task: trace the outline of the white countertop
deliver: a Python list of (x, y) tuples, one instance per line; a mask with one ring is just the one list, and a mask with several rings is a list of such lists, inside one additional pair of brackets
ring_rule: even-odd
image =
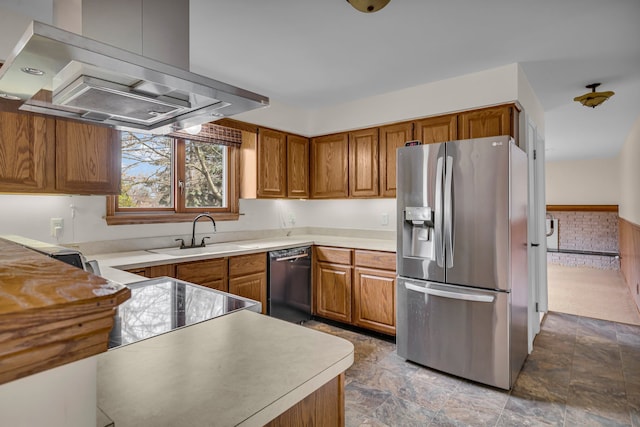
[(234, 426), (262, 426), (317, 389), (346, 370), (354, 361), (353, 345), (348, 341), (301, 326), (245, 310), (119, 348), (98, 355), (98, 406), (120, 427), (202, 426), (207, 425)]
[[(98, 356), (98, 406), (119, 426), (191, 426), (210, 425), (233, 426), (262, 426), (346, 370), (353, 362), (353, 346), (349, 341), (284, 321), (244, 310), (129, 345), (113, 349)], [(135, 251), (99, 254), (92, 257), (99, 261), (102, 277), (124, 284), (144, 280), (141, 276), (122, 271), (127, 269), (262, 252), (308, 245), (320, 245), (394, 252), (396, 241), (323, 235), (299, 235), (297, 236), (233, 242), (247, 247), (204, 254), (176, 256), (140, 250)], [(207, 246), (214, 250), (216, 243)]]
[(269, 251), (307, 245), (320, 245), (369, 250), (396, 252), (396, 240), (346, 237), (329, 235), (296, 235), (296, 236), (254, 240), (249, 240), (220, 243), (221, 247), (226, 247), (225, 243), (232, 243), (245, 246), (231, 251), (227, 249), (215, 252), (216, 243), (211, 243), (206, 246), (212, 249), (212, 253), (177, 256), (149, 252), (141, 250), (136, 251), (99, 254), (91, 257), (98, 260), (103, 276), (108, 279), (124, 284), (142, 279), (137, 276), (120, 270), (146, 267), (172, 263), (176, 263)]

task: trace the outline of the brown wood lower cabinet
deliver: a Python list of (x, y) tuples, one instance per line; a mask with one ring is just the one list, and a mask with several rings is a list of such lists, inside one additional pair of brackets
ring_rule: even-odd
[(395, 311), (396, 275), (394, 271), (389, 271), (359, 267), (355, 267), (354, 272), (354, 311), (353, 322), (355, 325), (391, 335), (395, 335)]
[(214, 259), (177, 264), (176, 269), (176, 278), (189, 282), (226, 292), (228, 291), (227, 272), (227, 258), (219, 258)]
[(266, 292), (267, 285), (266, 280), (266, 272), (263, 272), (229, 279), (229, 293), (258, 301), (262, 303), (262, 313), (265, 314), (266, 312), (267, 299)]
[(259, 301), (262, 305), (262, 313), (266, 315), (267, 305), (267, 284), (266, 263), (267, 255), (263, 251), (262, 253), (235, 256), (229, 258), (229, 286), (228, 291), (233, 294)]
[(315, 277), (314, 281), (315, 287), (314, 297), (316, 302), (315, 309), (317, 315), (331, 319), (347, 323), (351, 323), (351, 307), (352, 267), (347, 265), (330, 264), (323, 262), (317, 262), (315, 268)]
[(354, 325), (390, 335), (395, 335), (396, 301), (396, 275), (395, 271), (396, 261), (395, 253), (378, 251), (354, 250), (341, 248), (315, 247), (314, 278), (314, 315)]
[(267, 427), (315, 426), (321, 427), (341, 427), (345, 425), (344, 386), (344, 372), (338, 376), (299, 402), (282, 414), (264, 426)]
[(144, 267), (130, 269), (124, 270), (130, 273), (135, 274), (149, 278), (153, 278), (165, 276), (172, 277), (176, 278), (176, 264), (163, 264), (163, 265)]

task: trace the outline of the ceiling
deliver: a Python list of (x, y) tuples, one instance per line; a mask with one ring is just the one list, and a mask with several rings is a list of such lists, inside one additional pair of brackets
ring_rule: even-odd
[[(344, 0), (191, 0), (191, 67), (193, 71), (270, 97), (272, 101), (298, 108), (310, 110), (519, 62), (545, 110), (547, 160), (594, 158), (617, 156), (635, 120), (640, 117), (640, 0), (482, 0), (393, 0), (382, 10), (373, 14), (359, 13)], [(0, 0), (0, 6), (46, 22), (51, 13), (52, 0)], [(600, 90), (616, 92), (615, 96), (596, 109), (582, 107), (572, 99), (586, 92), (585, 84), (601, 82)]]
[[(330, 105), (519, 62), (545, 110), (547, 159), (612, 157), (618, 154), (634, 122), (640, 115), (640, 0), (482, 0), (393, 0), (382, 10), (373, 14), (359, 13), (344, 0), (191, 0), (191, 65), (195, 72), (206, 72), (215, 78), (262, 94), (284, 104), (309, 109)], [(587, 91), (585, 84), (601, 82), (600, 90), (612, 90), (617, 94), (596, 109), (586, 108), (572, 100)]]

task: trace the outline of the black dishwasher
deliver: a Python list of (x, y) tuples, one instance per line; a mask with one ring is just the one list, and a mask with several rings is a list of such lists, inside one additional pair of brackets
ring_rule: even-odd
[(306, 246), (269, 252), (268, 279), (268, 291), (267, 312), (270, 316), (297, 323), (301, 323), (311, 318), (311, 247)]

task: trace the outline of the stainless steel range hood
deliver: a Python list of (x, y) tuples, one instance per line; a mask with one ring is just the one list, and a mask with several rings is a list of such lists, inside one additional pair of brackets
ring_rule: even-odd
[(162, 134), (186, 128), (268, 105), (268, 98), (188, 71), (162, 62), (45, 24), (33, 21), (0, 70), (0, 97), (23, 100), (21, 110), (101, 124), (124, 130), (133, 130)]

